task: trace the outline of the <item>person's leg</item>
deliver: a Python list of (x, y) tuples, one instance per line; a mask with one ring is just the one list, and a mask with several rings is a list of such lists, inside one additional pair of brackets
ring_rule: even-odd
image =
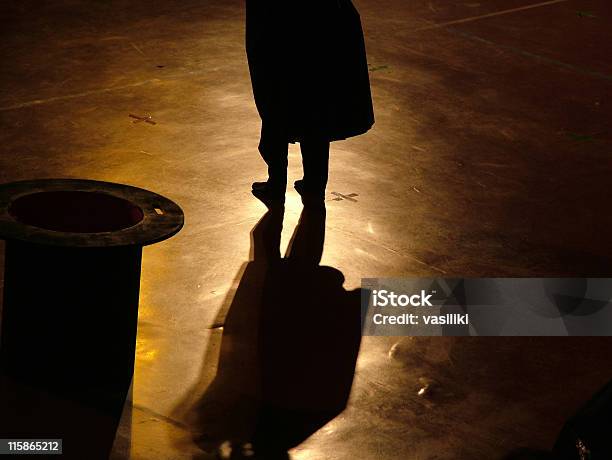
[(264, 187), (277, 192), (285, 192), (287, 180), (287, 168), (288, 142), (283, 130), (269, 123), (262, 123), (259, 151), (261, 155), (268, 167), (268, 180), (265, 182), (257, 182), (253, 184), (253, 190)]
[(303, 180), (296, 183), (296, 188), (300, 193), (312, 195), (323, 199), (328, 179), (328, 170), (330, 142), (328, 140), (314, 139), (306, 139), (300, 142), (304, 174)]

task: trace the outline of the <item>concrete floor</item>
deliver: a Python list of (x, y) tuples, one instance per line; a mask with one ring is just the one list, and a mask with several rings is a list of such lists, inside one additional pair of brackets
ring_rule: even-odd
[[(369, 134), (333, 144), (327, 206), (327, 230), (322, 264), (343, 272), (347, 291), (358, 287), (362, 276), (610, 276), (612, 255), (610, 199), (610, 123), (612, 119), (612, 6), (605, 0), (561, 0), (532, 5), (533, 0), (447, 1), (356, 0), (365, 30), (377, 124)], [(170, 241), (145, 249), (132, 410), (126, 410), (115, 446), (114, 458), (149, 459), (216, 458), (198, 448), (198, 402), (215, 375), (224, 330), (219, 323), (249, 258), (250, 232), (266, 210), (250, 193), (250, 182), (265, 178), (265, 168), (256, 151), (259, 121), (252, 98), (244, 46), (244, 4), (237, 0), (98, 1), (72, 0), (45, 2), (3, 2), (1, 15), (0, 182), (47, 177), (74, 177), (120, 182), (153, 190), (178, 202), (186, 212), (186, 228)], [(291, 459), (495, 459), (520, 446), (550, 448), (565, 418), (612, 376), (609, 359), (612, 343), (609, 339), (551, 338), (368, 338), (362, 340), (350, 402), (344, 412), (290, 452)], [(289, 190), (281, 246), (285, 249), (302, 210), (297, 193)], [(300, 151), (293, 145), (290, 154), (290, 180), (300, 178)], [(438, 390), (423, 398), (416, 394), (426, 381), (435, 381)], [(157, 124), (137, 123), (128, 115), (150, 116)]]

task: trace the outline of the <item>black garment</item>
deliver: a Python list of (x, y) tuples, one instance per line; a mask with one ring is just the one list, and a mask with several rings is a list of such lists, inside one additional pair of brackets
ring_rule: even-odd
[(556, 460), (580, 460), (585, 459), (589, 460), (612, 459), (612, 442), (609, 437), (612, 430), (612, 382), (609, 382), (585, 405), (572, 417), (565, 424), (555, 444), (553, 451)]
[(278, 131), (283, 131), (287, 142), (293, 142), (312, 139), (338, 140), (361, 134), (370, 129), (374, 121), (365, 48), (359, 14), (349, 0), (246, 0), (246, 46), (255, 101), (264, 125), (274, 125)]

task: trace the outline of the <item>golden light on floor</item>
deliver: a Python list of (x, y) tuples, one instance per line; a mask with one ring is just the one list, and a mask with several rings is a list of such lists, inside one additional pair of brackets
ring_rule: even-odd
[(146, 337), (139, 336), (137, 339), (136, 348), (136, 360), (141, 362), (145, 361), (149, 362), (154, 361), (158, 354), (158, 350), (155, 346), (155, 341), (151, 340)]

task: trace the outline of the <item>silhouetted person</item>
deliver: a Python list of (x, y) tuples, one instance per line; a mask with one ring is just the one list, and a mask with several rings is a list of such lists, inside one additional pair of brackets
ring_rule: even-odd
[(288, 458), (287, 451), (302, 442), (345, 409), (350, 392), (360, 341), (360, 289), (348, 292), (343, 288), (344, 277), (337, 269), (319, 265), (323, 248), (325, 229), (325, 208), (305, 206), (286, 256), (281, 258), (279, 249), (284, 207), (272, 207), (252, 231), (251, 260), (241, 270), (241, 277), (226, 314), (222, 312), (224, 326), (216, 376), (196, 406), (201, 437), (196, 442), (208, 452), (223, 445), (232, 447), (232, 458), (246, 458), (249, 452), (254, 451), (252, 458), (271, 460)]
[(515, 451), (506, 456), (502, 460), (605, 460), (612, 459), (612, 443), (610, 436), (612, 429), (612, 380), (601, 389), (564, 424), (551, 452), (522, 448)]
[(246, 47), (255, 102), (262, 121), (259, 150), (268, 167), (268, 181), (253, 183), (253, 194), (265, 202), (284, 199), (287, 181), (287, 163), (288, 143), (299, 142), (302, 155), (304, 175), (302, 180), (296, 181), (295, 187), (305, 201), (323, 201), (328, 176), (329, 142), (362, 134), (370, 129), (374, 121), (364, 40), (358, 12), (349, 0), (246, 0)]

